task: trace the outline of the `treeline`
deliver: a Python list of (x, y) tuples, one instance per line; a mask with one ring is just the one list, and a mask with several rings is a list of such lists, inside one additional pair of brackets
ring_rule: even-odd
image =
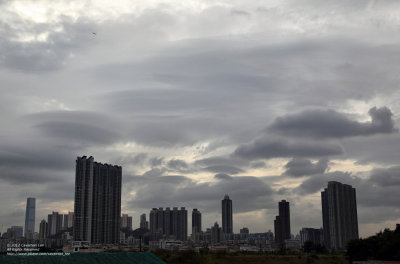
[(382, 232), (382, 231), (373, 236), (363, 239), (352, 240), (348, 242), (347, 247), (347, 255), (350, 261), (359, 260), (400, 260), (400, 224), (397, 224), (395, 230), (393, 231), (386, 229)]

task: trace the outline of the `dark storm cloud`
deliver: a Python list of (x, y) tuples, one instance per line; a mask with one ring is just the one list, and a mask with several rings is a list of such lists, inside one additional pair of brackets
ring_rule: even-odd
[(160, 176), (156, 178), (148, 178), (135, 188), (136, 196), (129, 202), (129, 206), (133, 208), (141, 208), (149, 210), (154, 207), (167, 206), (183, 206), (197, 208), (209, 212), (214, 212), (220, 210), (220, 201), (226, 192), (234, 202), (234, 211), (238, 213), (251, 211), (266, 208), (272, 206), (271, 199), (274, 192), (266, 183), (256, 177), (249, 176), (233, 177), (228, 175), (218, 174), (214, 177), (218, 182), (207, 182), (199, 183), (183, 176)]
[(156, 167), (162, 165), (164, 158), (162, 157), (155, 157), (151, 158), (149, 162), (150, 162), (150, 166), (152, 167)]
[(394, 128), (394, 122), (392, 119), (393, 113), (386, 107), (379, 108), (373, 107), (368, 112), (371, 117), (371, 122), (362, 123), (351, 119), (345, 115), (332, 110), (308, 110), (297, 114), (279, 117), (269, 126), (269, 130), (276, 133), (293, 136), (301, 136), (322, 138), (326, 137), (335, 138), (339, 138), (355, 136), (366, 136), (381, 133), (388, 134), (397, 132), (398, 130)]
[(249, 167), (249, 161), (245, 160), (235, 157), (213, 156), (208, 158), (197, 160), (194, 162), (194, 166), (197, 166), (201, 170), (217, 173), (228, 174), (238, 174), (244, 172), (244, 168)]
[[(398, 165), (400, 158), (400, 151), (398, 151), (400, 148), (400, 133), (385, 135), (384, 137), (377, 135), (372, 136), (367, 138), (363, 137), (351, 138), (343, 140), (343, 145), (346, 146), (346, 157), (357, 160), (357, 163), (362, 164), (376, 163), (390, 165)], [(397, 127), (399, 124), (397, 121)]]
[(300, 184), (300, 186), (295, 189), (295, 191), (301, 194), (311, 194), (323, 190), (323, 188), (326, 188), (329, 181), (337, 181), (345, 184), (349, 184), (355, 187), (354, 184), (356, 180), (352, 174), (348, 172), (334, 171), (335, 172), (330, 172), (328, 173), (315, 175), (307, 179)]
[(388, 187), (392, 186), (392, 187), (396, 186), (400, 186), (400, 166), (396, 166), (392, 167), (383, 169), (379, 168), (372, 171), (370, 179), (371, 182), (379, 185), (383, 187)]
[[(400, 197), (400, 192), (397, 191), (400, 184), (399, 179), (399, 166), (381, 169), (375, 169), (370, 172), (370, 177), (366, 178), (361, 178), (360, 176), (354, 175), (348, 172), (343, 172), (337, 171), (313, 176), (306, 180), (298, 187), (293, 190), (301, 195), (312, 194), (321, 191), (327, 187), (329, 181), (337, 181), (342, 183), (351, 185), (352, 187), (356, 188), (357, 202), (360, 206), (367, 207), (377, 207), (375, 206), (392, 207), (397, 208)], [(384, 181), (388, 180), (388, 184)]]
[(233, 179), (233, 177), (227, 174), (220, 173), (215, 175), (214, 174), (214, 178), (220, 180), (228, 180)]
[[(62, 201), (69, 202), (74, 200), (75, 186), (73, 181), (74, 177), (73, 173), (69, 174), (71, 175), (65, 175), (70, 177), (68, 182), (61, 181), (55, 182), (43, 182), (39, 188), (31, 189), (22, 189), (20, 193), (20, 197), (24, 197), (28, 192), (30, 196), (35, 197), (46, 203), (49, 202), (60, 202)], [(56, 208), (56, 210), (60, 210), (62, 208)]]
[(40, 130), (43, 134), (65, 142), (74, 142), (74, 144), (78, 143), (85, 145), (96, 143), (97, 144), (109, 144), (121, 140), (122, 136), (117, 134), (115, 127), (122, 127), (116, 120), (99, 113), (76, 111), (56, 111), (52, 112), (46, 112), (27, 116), (30, 122), (34, 123), (34, 127)]
[(265, 159), (281, 157), (315, 157), (339, 155), (343, 154), (343, 150), (341, 146), (336, 144), (319, 141), (291, 141), (283, 139), (272, 139), (267, 136), (263, 136), (265, 137), (259, 138), (248, 144), (244, 144), (237, 147), (232, 156), (240, 157), (244, 159)]
[(188, 168), (188, 164), (183, 160), (177, 159), (173, 159), (171, 160), (167, 163), (167, 165), (168, 167), (175, 170), (179, 170), (186, 169)]
[(295, 158), (291, 160), (285, 165), (286, 171), (283, 173), (292, 177), (299, 177), (312, 175), (317, 174), (321, 174), (325, 172), (325, 171), (328, 167), (328, 159), (321, 159), (316, 163), (312, 163), (310, 160), (302, 158)]
[(246, 160), (241, 159), (236, 157), (212, 156), (214, 157), (212, 157), (206, 158), (194, 161), (196, 165), (205, 166), (218, 166), (222, 165), (229, 166), (236, 166), (243, 167), (248, 166), (249, 162)]
[(209, 166), (204, 168), (204, 170), (212, 172), (221, 173), (233, 174), (237, 174), (245, 171), (237, 167), (233, 166), (217, 165), (213, 165), (215, 166)]

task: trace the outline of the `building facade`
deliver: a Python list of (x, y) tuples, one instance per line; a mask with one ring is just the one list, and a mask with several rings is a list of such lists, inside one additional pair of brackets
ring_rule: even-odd
[(201, 213), (198, 209), (194, 208), (192, 212), (192, 235), (196, 235), (198, 233), (202, 231), (202, 224)]
[(349, 185), (334, 181), (329, 181), (328, 186), (321, 194), (322, 211), (324, 244), (327, 248), (331, 249), (344, 250), (346, 245), (347, 241), (359, 238), (358, 230), (357, 206), (356, 201), (356, 190)]
[(146, 219), (146, 214), (142, 214), (140, 217), (140, 228), (147, 229), (149, 229), (149, 224), (147, 220)]
[(302, 228), (302, 230), (300, 232), (300, 245), (303, 246), (306, 241), (310, 241), (314, 243), (314, 244), (318, 244), (323, 245), (323, 229), (307, 228)]
[(158, 233), (163, 237), (169, 239), (174, 239), (182, 241), (187, 241), (187, 211), (184, 206), (179, 209), (175, 206), (171, 211), (170, 207), (165, 208), (165, 210), (161, 207), (159, 208), (153, 208), (150, 212), (150, 232), (154, 234)]
[(215, 222), (214, 226), (211, 227), (211, 244), (213, 245), (222, 243), (224, 240), (224, 236), (221, 226), (220, 228), (217, 222)]
[(279, 244), (280, 244), (284, 243), (286, 239), (291, 239), (290, 220), (290, 211), (289, 204), (286, 200), (282, 200), (282, 201), (278, 203), (279, 209), (279, 214), (274, 221), (275, 235), (275, 242)]
[(28, 197), (30, 198), (27, 198), (26, 209), (25, 222), (24, 237), (28, 239), (32, 239), (35, 231), (35, 215), (36, 199), (32, 197)]
[(49, 237), (55, 235), (59, 233), (63, 230), (63, 215), (58, 213), (59, 212), (51, 212), (53, 213), (48, 215), (48, 220), (47, 225), (48, 223), (47, 232), (47, 237)]
[(42, 240), (46, 239), (47, 238), (48, 230), (48, 224), (44, 219), (40, 222), (39, 229), (39, 239)]
[(74, 213), (72, 212), (68, 212), (68, 214), (64, 214), (64, 218), (63, 229), (65, 230), (72, 227), (73, 225), (73, 217)]
[(76, 163), (75, 186), (74, 215), (73, 235), (75, 241), (89, 241), (94, 244), (109, 244), (118, 243), (119, 239), (121, 223), (121, 195), (122, 167), (114, 165), (104, 164), (96, 162), (92, 156), (88, 158), (84, 156), (77, 158)]
[(126, 214), (122, 214), (121, 219), (121, 228), (126, 228), (130, 230), (132, 230), (132, 217)]
[(233, 232), (233, 218), (232, 201), (227, 194), (225, 194), (224, 199), (221, 201), (222, 205), (222, 230), (224, 234), (232, 234)]

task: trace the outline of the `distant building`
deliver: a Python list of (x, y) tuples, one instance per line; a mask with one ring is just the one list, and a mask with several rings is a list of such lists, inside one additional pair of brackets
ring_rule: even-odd
[(217, 244), (219, 244), (224, 241), (224, 236), (221, 226), (220, 228), (217, 222), (215, 222), (214, 226), (211, 227), (211, 243), (212, 245)]
[(122, 172), (122, 167), (114, 165), (104, 164), (96, 162), (92, 156), (88, 158), (85, 156), (76, 158), (76, 164), (75, 187), (73, 236), (75, 241), (89, 241), (93, 244), (110, 244), (119, 243), (120, 239), (121, 218), (121, 194)]
[(184, 206), (178, 211), (178, 207), (174, 207), (172, 211), (168, 206), (164, 211), (162, 207), (158, 208), (153, 208), (150, 212), (150, 229), (151, 233), (155, 234), (157, 233), (164, 236), (165, 238), (169, 239), (169, 238), (178, 240), (183, 241), (187, 241), (187, 211)]
[(202, 224), (201, 213), (198, 209), (194, 208), (192, 212), (192, 234), (198, 233), (202, 231)]
[(279, 214), (274, 221), (275, 233), (275, 242), (279, 244), (280, 244), (284, 243), (286, 239), (291, 239), (290, 222), (290, 213), (289, 204), (286, 200), (282, 200), (279, 204)]
[(121, 228), (129, 228), (127, 229), (132, 230), (132, 217), (127, 215), (128, 214), (122, 214), (121, 221)]
[(23, 233), (23, 227), (21, 226), (13, 226), (7, 229), (6, 238), (11, 239), (18, 239), (22, 237)]
[(221, 201), (222, 205), (222, 230), (224, 234), (232, 234), (233, 232), (233, 218), (232, 201), (227, 194), (225, 194), (224, 199)]
[(32, 239), (35, 231), (35, 215), (36, 199), (32, 197), (28, 197), (30, 198), (27, 198), (26, 208), (25, 223), (24, 237), (28, 239)]
[(249, 229), (246, 227), (242, 227), (244, 228), (240, 229), (240, 234), (249, 234)]
[(322, 229), (308, 228), (302, 228), (302, 229), (300, 232), (300, 245), (303, 246), (306, 241), (310, 241), (314, 243), (315, 244), (319, 244), (323, 245), (323, 231)]
[(48, 224), (44, 219), (40, 222), (39, 229), (39, 239), (42, 240), (46, 239), (47, 238), (48, 230)]
[(49, 237), (57, 234), (61, 232), (63, 228), (63, 215), (58, 213), (59, 212), (52, 212), (52, 214), (49, 214), (48, 217), (48, 221), (47, 236)]
[(327, 188), (321, 193), (322, 209), (324, 245), (328, 248), (341, 250), (345, 249), (346, 244), (348, 240), (358, 239), (359, 236), (358, 231), (357, 206), (356, 201), (356, 190), (349, 185), (334, 181), (330, 181)]
[(68, 214), (64, 214), (64, 218), (63, 229), (65, 230), (72, 227), (73, 225), (73, 219), (74, 213), (72, 212), (68, 212)]
[(146, 214), (142, 214), (140, 217), (140, 228), (149, 229), (149, 224), (147, 220), (146, 219)]

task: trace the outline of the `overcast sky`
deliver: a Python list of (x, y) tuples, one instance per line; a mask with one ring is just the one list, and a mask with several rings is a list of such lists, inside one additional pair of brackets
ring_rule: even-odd
[(400, 222), (400, 103), (400, 4), (398, 0), (307, 1), (287, 0), (268, 1), (228, 0), (144, 1), (120, 0), (108, 1), (0, 0), (0, 219), (3, 233), (11, 225), (24, 225), (26, 197), (36, 197), (36, 226), (53, 211), (64, 213), (73, 210), (75, 162), (77, 156), (91, 155), (99, 162), (121, 165), (123, 169), (122, 212), (134, 216), (133, 227), (138, 227), (140, 214), (149, 212), (153, 207), (186, 206), (191, 222), (191, 210), (196, 207), (203, 213), (203, 230), (221, 219), (221, 202), (226, 192), (233, 201), (234, 232), (245, 226), (252, 232), (272, 231), (279, 200), (285, 199), (290, 202), (292, 233), (296, 234), (303, 227), (322, 227), (320, 192), (331, 179), (356, 187), (360, 236), (365, 237)]

